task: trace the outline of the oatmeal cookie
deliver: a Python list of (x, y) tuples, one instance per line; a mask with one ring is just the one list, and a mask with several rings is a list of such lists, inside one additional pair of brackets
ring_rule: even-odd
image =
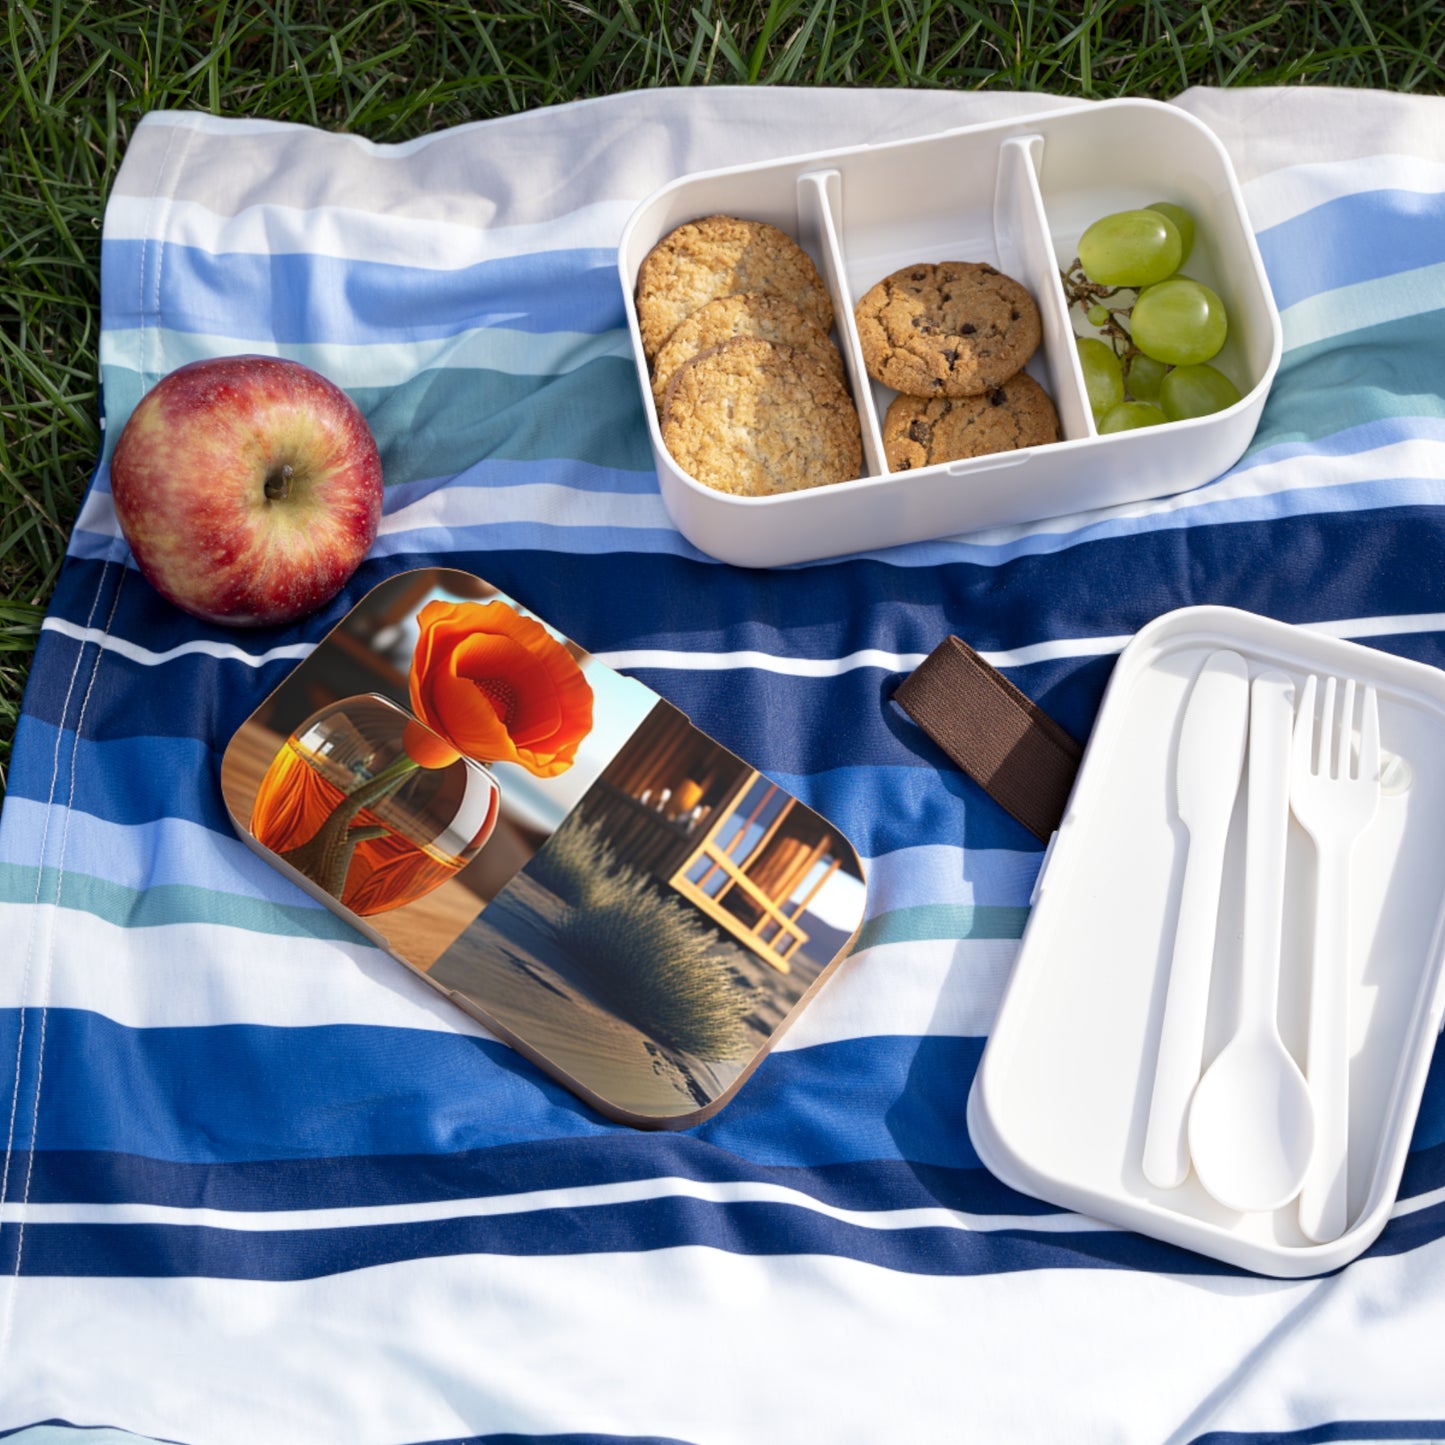
[(721, 343), (679, 367), (666, 392), (662, 424), (662, 437), (677, 464), (697, 481), (723, 492), (744, 496), (762, 496), (819, 486), (856, 477), (862, 462), (859, 420), (847, 390), (831, 371), (807, 352), (746, 335)]
[(841, 354), (815, 318), (781, 295), (765, 292), (745, 292), (713, 299), (682, 321), (659, 350), (653, 366), (652, 387), (655, 404), (661, 409), (669, 382), (679, 366), (705, 350), (737, 336), (749, 335), (803, 350), (816, 357), (842, 382), (845, 376)]
[(637, 275), (636, 300), (641, 339), (650, 362), (680, 322), (711, 300), (738, 292), (765, 291), (784, 296), (816, 319), (826, 334), (833, 324), (833, 308), (826, 289), (810, 257), (786, 233), (764, 222), (717, 215), (680, 225), (661, 240), (644, 259)]
[(908, 266), (879, 281), (860, 299), (854, 312), (868, 375), (903, 394), (921, 397), (982, 395), (1022, 369), (1041, 341), (1041, 324), (1036, 304), (1024, 286), (990, 266), (976, 263), (949, 262)]
[(978, 397), (928, 399), (901, 394), (889, 405), (882, 429), (888, 470), (898, 472), (939, 463), (1058, 441), (1059, 431), (1056, 409), (1046, 392), (1029, 375), (1021, 373)]

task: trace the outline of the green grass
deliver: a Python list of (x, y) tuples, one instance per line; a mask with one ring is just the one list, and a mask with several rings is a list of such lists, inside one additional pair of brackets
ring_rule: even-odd
[(443, 126), (581, 98), (655, 85), (758, 84), (1033, 89), (1093, 98), (1130, 94), (1169, 98), (1190, 84), (1330, 84), (1438, 94), (1445, 90), (1445, 8), (1435, 0), (1262, 0), (1231, 4), (1178, 0), (979, 4), (942, 0), (774, 0), (770, 3), (555, 0), (391, 0), (342, 6), (309, 0), (209, 0), (202, 4), (8, 0), (0, 36), (0, 680), (0, 794), (29, 660), (98, 445), (96, 370), (99, 236), (105, 197), (134, 125), (151, 108), (184, 108), (310, 123), (394, 143)]

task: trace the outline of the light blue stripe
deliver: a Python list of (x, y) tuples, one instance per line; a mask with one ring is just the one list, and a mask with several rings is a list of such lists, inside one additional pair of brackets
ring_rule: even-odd
[[(320, 904), (281, 879), (275, 870), (241, 841), (178, 818), (121, 825), (57, 803), (46, 816), (45, 804), (13, 793), (5, 802), (6, 825), (0, 829), (0, 863), (34, 871), (37, 840), (47, 832), (64, 842), (64, 868), (130, 889), (185, 885), (226, 895), (325, 911)], [(875, 916), (904, 912), (940, 902), (961, 906), (1026, 907), (1038, 869), (1038, 853), (979, 848), (967, 850), (942, 844), (908, 847), (867, 860), (869, 908)]]
[(1256, 237), (1276, 301), (1281, 310), (1309, 297), (1354, 284), (1435, 264), (1445, 260), (1445, 194), (1396, 190), (1370, 190), (1334, 198), (1288, 220), (1261, 231)]
[(192, 886), (231, 896), (268, 901), (278, 900), (324, 912), (322, 906), (288, 883), (282, 890), (277, 872), (236, 837), (227, 837), (178, 817), (130, 824), (113, 823), (77, 808), (56, 804), (47, 817), (44, 803), (11, 793), (5, 804), (6, 825), (0, 829), (0, 863), (34, 870), (36, 841), (47, 831), (64, 841), (64, 868), (129, 889), (176, 886)]
[(536, 252), (442, 271), (306, 254), (211, 253), (172, 242), (163, 247), (144, 242), (111, 240), (101, 246), (101, 280), (107, 331), (156, 326), (214, 336), (305, 344), (331, 343), (384, 345), (459, 335), (485, 326), (534, 331), (599, 333), (621, 327), (625, 314), (614, 249), (598, 248)]

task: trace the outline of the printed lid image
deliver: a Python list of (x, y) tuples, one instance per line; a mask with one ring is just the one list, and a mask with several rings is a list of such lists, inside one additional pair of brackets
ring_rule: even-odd
[(456, 569), (417, 569), (376, 586), (237, 730), (222, 761), (222, 789), (235, 829), (252, 848), (491, 1031), (608, 1117), (639, 1126), (682, 1128), (702, 1121), (733, 1095), (849, 947), (863, 921), (865, 888), (860, 858), (832, 824), (695, 727), (682, 712), (644, 686), (607, 668), (491, 585)]

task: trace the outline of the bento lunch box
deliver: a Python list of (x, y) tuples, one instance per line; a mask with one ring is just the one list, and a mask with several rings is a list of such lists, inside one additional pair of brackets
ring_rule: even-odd
[[(1268, 1276), (1299, 1278), (1338, 1269), (1370, 1246), (1392, 1218), (1423, 1204), (1396, 1199), (1445, 1005), (1445, 672), (1364, 646), (1227, 607), (1194, 607), (1168, 613), (1138, 632), (1116, 664), (1065, 813), (1038, 878), (1029, 923), (967, 1103), (970, 1137), (985, 1166), (1011, 1187), (1087, 1215)], [(1196, 1164), (1176, 1186), (1162, 1187), (1146, 1176), (1145, 1148), (1192, 841), (1181, 815), (1179, 765), (1186, 707), (1206, 661), (1223, 648), (1243, 659), (1253, 682), (1265, 673), (1287, 677), (1298, 705), (1309, 676), (1350, 680), (1377, 693), (1381, 765), (1377, 807), (1348, 858), (1348, 926), (1337, 973), (1345, 1001), (1348, 1104), (1345, 1205), (1342, 1232), (1322, 1243), (1304, 1233), (1299, 1199), (1260, 1209), (1228, 1208), (1205, 1190)], [(1303, 1072), (1309, 1072), (1311, 990), (1316, 987), (1316, 885), (1324, 861), (1319, 847), (1292, 814), (1285, 837), (1276, 1020), (1280, 1038)], [(1244, 1012), (1251, 780), (1247, 759), (1228, 819), (1199, 1076), (1220, 1057)], [(1269, 1111), (1275, 1099), (1261, 1096), (1250, 1107)]]
[[(1053, 517), (1177, 493), (1213, 479), (1239, 459), (1252, 438), (1282, 351), (1280, 322), (1227, 153), (1206, 126), (1172, 106), (1142, 99), (1081, 105), (999, 123), (959, 128), (920, 139), (844, 149), (685, 176), (659, 189), (633, 212), (619, 244), (619, 273), (664, 505), (680, 530), (699, 549), (726, 562), (759, 567), (783, 565)], [(864, 473), (854, 480), (766, 497), (739, 497), (711, 489), (682, 472), (664, 447), (633, 300), (639, 267), (656, 242), (683, 222), (718, 213), (770, 222), (794, 237), (816, 262), (835, 304), (837, 337), (860, 418)], [(866, 376), (852, 312), (873, 284), (906, 264), (952, 260), (989, 263), (1027, 286), (1040, 308), (1043, 342), (1026, 368), (1055, 401), (1061, 441), (891, 474), (884, 458), (881, 423), (894, 392)], [(1230, 318), (1229, 338), (1214, 362), (1241, 390), (1237, 404), (1209, 416), (1100, 436), (1091, 415), (1059, 271), (1075, 257), (1079, 237), (1092, 220), (1164, 199), (1185, 206), (1196, 218), (1198, 235), (1183, 271), (1219, 292)]]

